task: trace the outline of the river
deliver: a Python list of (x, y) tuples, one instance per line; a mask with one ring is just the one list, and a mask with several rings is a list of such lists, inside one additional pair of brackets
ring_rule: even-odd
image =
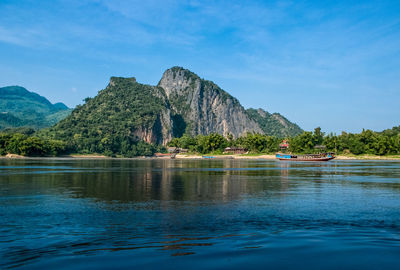
[(121, 159), (0, 159), (0, 268), (9, 269), (386, 269), (400, 269), (400, 161), (331, 161), (326, 163), (286, 162), (271, 160), (187, 160)]

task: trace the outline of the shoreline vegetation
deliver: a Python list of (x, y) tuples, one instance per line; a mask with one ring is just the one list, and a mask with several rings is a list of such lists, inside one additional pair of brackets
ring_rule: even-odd
[[(299, 155), (323, 152), (335, 152), (338, 160), (351, 159), (400, 160), (400, 126), (390, 129), (379, 132), (364, 129), (360, 134), (355, 134), (343, 132), (339, 135), (330, 134), (326, 135), (318, 127), (312, 132), (306, 131), (299, 135), (292, 137), (282, 138), (256, 133), (248, 133), (236, 139), (231, 135), (223, 136), (216, 133), (204, 135), (193, 136), (186, 134), (178, 138), (173, 138), (166, 146), (147, 143), (139, 139), (135, 141), (127, 141), (122, 137), (109, 137), (105, 140), (88, 142), (82, 141), (80, 136), (73, 136), (64, 141), (56, 137), (47, 136), (47, 132), (42, 130), (36, 131), (29, 129), (19, 129), (6, 132), (0, 132), (0, 156), (7, 158), (36, 157), (94, 158), (104, 158), (108, 157), (119, 158), (152, 157), (156, 153), (167, 153), (167, 147), (173, 147), (186, 150), (186, 154), (181, 153), (175, 158), (182, 159), (187, 158), (198, 159), (204, 155), (208, 155), (226, 159), (275, 159), (274, 153), (279, 152), (280, 144), (284, 138), (289, 144), (288, 151)], [(225, 147), (240, 147), (248, 150), (248, 154), (236, 155), (223, 154)]]

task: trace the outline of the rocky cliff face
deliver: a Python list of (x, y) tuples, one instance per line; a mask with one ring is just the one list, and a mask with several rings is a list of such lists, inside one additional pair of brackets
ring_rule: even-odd
[(204, 80), (188, 70), (177, 67), (166, 70), (157, 86), (164, 89), (172, 108), (176, 114), (181, 115), (185, 123), (185, 131), (193, 135), (216, 133), (225, 135), (232, 134), (235, 138), (247, 132), (263, 132), (256, 122), (248, 117), (244, 108), (240, 105), (239, 101), (224, 91), (211, 81)]

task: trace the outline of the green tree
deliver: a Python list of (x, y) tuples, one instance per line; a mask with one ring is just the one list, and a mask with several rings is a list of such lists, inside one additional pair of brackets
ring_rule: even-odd
[(197, 144), (198, 148), (199, 153), (208, 153), (218, 151), (222, 152), (223, 150), (227, 145), (227, 141), (222, 135), (215, 133), (205, 136), (200, 135), (196, 137)]

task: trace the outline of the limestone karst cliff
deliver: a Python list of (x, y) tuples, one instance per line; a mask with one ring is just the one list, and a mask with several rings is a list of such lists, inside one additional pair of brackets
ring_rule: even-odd
[(185, 131), (192, 135), (218, 133), (225, 135), (230, 134), (237, 137), (247, 132), (253, 132), (264, 133), (255, 121), (249, 118), (245, 110), (237, 99), (233, 97), (210, 81), (204, 80), (190, 71), (179, 67), (175, 67), (165, 71), (158, 85), (160, 87), (164, 89), (173, 110), (176, 114), (181, 115), (185, 123)]

